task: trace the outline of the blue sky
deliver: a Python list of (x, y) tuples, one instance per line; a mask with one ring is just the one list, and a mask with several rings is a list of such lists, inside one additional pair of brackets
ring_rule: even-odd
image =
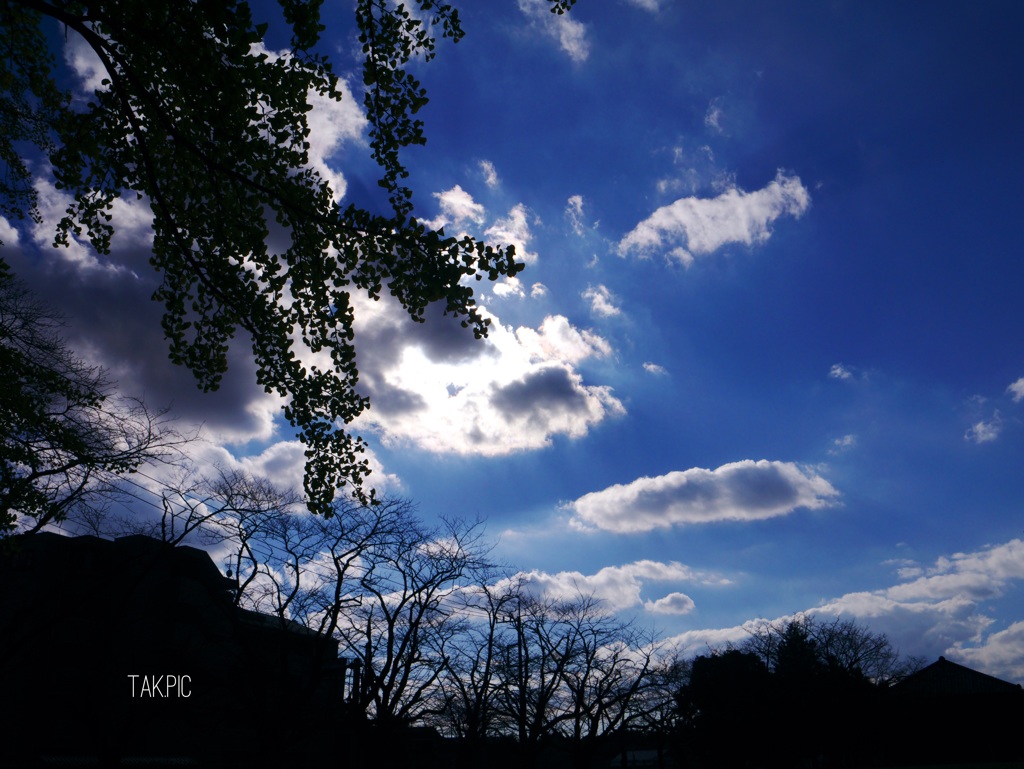
[[(415, 499), (423, 515), (484, 516), (497, 553), (551, 594), (582, 587), (694, 652), (745, 636), (744, 623), (815, 610), (855, 618), (888, 635), (904, 652), (949, 658), (1024, 683), (1024, 314), (1024, 237), (1020, 225), (1024, 122), (1024, 12), (1016, 3), (814, 2), (784, 3), (582, 0), (569, 16), (555, 17), (533, 0), (504, 0), (461, 9), (467, 38), (416, 69), (432, 99), (422, 112), (429, 143), (406, 153), (419, 216), (447, 230), (515, 246), (528, 265), (517, 281), (480, 286), (495, 331), (481, 344), (439, 315), (414, 327), (391, 302), (356, 304), (362, 388), (374, 404), (355, 427), (371, 444), (379, 487)], [(145, 272), (146, 209), (126, 204), (116, 212), (123, 236), (108, 260), (77, 244), (64, 253), (49, 249), (46, 228), (64, 205), (42, 178), (44, 225), (5, 238), (5, 254), (24, 279), (64, 308), (75, 345), (118, 377), (121, 385), (206, 426), (200, 460), (237, 465), (293, 483), (302, 455), (275, 416), (278, 405), (258, 390), (242, 350), (221, 393), (205, 397), (166, 362), (157, 309), (145, 303), (155, 279)], [(372, 207), (379, 203), (354, 76), (355, 97), (314, 112), (314, 154), (347, 200)], [(325, 43), (341, 72), (356, 73), (350, 12), (337, 3)], [(66, 57), (83, 77), (89, 71), (72, 38)]]

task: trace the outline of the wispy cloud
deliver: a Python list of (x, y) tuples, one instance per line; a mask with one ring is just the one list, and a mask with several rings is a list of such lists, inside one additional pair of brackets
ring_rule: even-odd
[(626, 235), (618, 244), (619, 255), (635, 254), (645, 256), (661, 251), (686, 264), (691, 263), (695, 256), (709, 254), (730, 243), (754, 244), (768, 241), (773, 223), (782, 216), (800, 217), (810, 206), (810, 195), (798, 177), (785, 175), (780, 171), (772, 182), (763, 189), (748, 193), (734, 187), (714, 198), (686, 197), (658, 209)]
[(647, 372), (654, 375), (663, 376), (668, 374), (667, 369), (660, 365), (652, 362), (643, 362), (643, 369)]
[(709, 105), (705, 115), (704, 124), (708, 129), (717, 134), (724, 134), (724, 129), (722, 123), (724, 113), (719, 99), (713, 99)]
[(745, 460), (721, 466), (714, 470), (695, 468), (655, 477), (644, 477), (624, 485), (614, 485), (603, 490), (586, 494), (569, 505), (576, 515), (575, 523), (581, 528), (594, 528), (620, 533), (635, 533), (680, 525), (728, 521), (754, 521), (786, 515), (799, 508), (817, 509), (829, 506), (839, 493), (829, 482), (812, 470), (790, 462)]
[(652, 12), (657, 12), (660, 8), (660, 4), (661, 0), (627, 0), (630, 4), (644, 10)]
[(857, 441), (856, 436), (852, 434), (848, 434), (834, 440), (832, 446), (829, 451), (830, 454), (835, 455), (842, 453), (855, 446)]
[(995, 441), (999, 436), (1002, 430), (1003, 424), (999, 411), (995, 411), (991, 419), (987, 421), (981, 420), (975, 423), (968, 428), (964, 435), (964, 439), (975, 444), (981, 444)]
[(1007, 387), (1007, 391), (1011, 393), (1012, 399), (1014, 403), (1019, 403), (1024, 397), (1024, 377), (1021, 377)]
[(479, 164), (480, 171), (483, 176), (485, 184), (492, 189), (498, 186), (500, 182), (495, 165), (490, 161), (485, 159), (480, 161)]
[(534, 26), (543, 31), (545, 35), (558, 43), (560, 48), (576, 63), (582, 63), (588, 59), (590, 52), (590, 44), (587, 38), (587, 28), (570, 13), (558, 14), (551, 13), (549, 3), (544, 0), (518, 0), (518, 7)]
[(853, 378), (853, 373), (848, 367), (841, 363), (837, 363), (832, 365), (829, 371), (829, 377), (832, 378), (842, 380), (849, 380)]
[(578, 235), (583, 235), (585, 230), (583, 216), (584, 198), (580, 195), (573, 195), (567, 201), (565, 212), (566, 219), (568, 219), (573, 230)]

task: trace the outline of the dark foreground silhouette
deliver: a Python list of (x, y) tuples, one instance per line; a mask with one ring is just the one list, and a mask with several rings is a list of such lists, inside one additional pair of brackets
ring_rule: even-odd
[(625, 729), (601, 734), (584, 744), (556, 733), (534, 744), (521, 744), (511, 736), (446, 740), (430, 727), (370, 721), (351, 703), (361, 687), (359, 670), (338, 658), (338, 643), (293, 622), (239, 608), (235, 600), (236, 582), (223, 576), (205, 551), (135, 536), (111, 540), (43, 534), (0, 540), (0, 690), (7, 705), (0, 755), (0, 766), (108, 766), (297, 767), (538, 768), (671, 767), (729, 769), (817, 769), (1024, 761), (1024, 692), (1017, 686), (942, 659), (891, 685), (880, 686), (855, 665), (841, 665), (815, 642), (806, 625), (786, 627), (769, 654), (735, 649), (695, 658), (677, 693), (675, 715), (644, 731)]

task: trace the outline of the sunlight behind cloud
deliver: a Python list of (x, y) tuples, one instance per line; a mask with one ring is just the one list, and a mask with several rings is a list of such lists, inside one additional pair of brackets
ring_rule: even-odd
[(376, 302), (359, 299), (356, 311), (356, 343), (360, 358), (361, 390), (371, 397), (371, 409), (358, 419), (355, 426), (378, 433), (385, 444), (411, 444), (429, 452), (495, 456), (547, 447), (556, 434), (578, 439), (607, 418), (626, 413), (609, 387), (585, 384), (574, 366), (588, 358), (611, 354), (609, 342), (591, 331), (577, 329), (563, 316), (548, 316), (538, 329), (523, 327), (513, 330), (488, 313), (494, 322), (487, 340), (476, 340), (454, 320), (433, 309), (428, 324), (413, 324), (395, 303), (386, 299)]

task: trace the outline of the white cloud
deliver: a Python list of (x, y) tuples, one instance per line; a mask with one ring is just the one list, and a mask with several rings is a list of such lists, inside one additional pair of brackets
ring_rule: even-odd
[[(340, 202), (347, 190), (347, 184), (341, 172), (331, 166), (329, 161), (345, 142), (362, 142), (368, 121), (345, 79), (339, 77), (336, 94), (341, 95), (339, 100), (313, 91), (307, 93), (310, 109), (306, 116), (309, 129), (309, 167), (316, 171), (330, 186), (334, 200)], [(260, 42), (251, 49), (251, 55), (266, 55), (271, 60), (290, 56), (290, 52), (269, 50)]]
[(74, 31), (69, 31), (63, 53), (65, 61), (80, 80), (83, 91), (89, 95), (106, 87), (102, 85), (102, 80), (107, 78), (108, 74), (98, 55), (89, 43)]
[(485, 159), (479, 162), (479, 167), (485, 183), (488, 187), (493, 189), (499, 185), (500, 181), (494, 164), (490, 161)]
[(656, 13), (659, 10), (660, 0), (628, 0), (629, 3), (641, 9)]
[(18, 230), (4, 217), (0, 215), (0, 244), (7, 246), (12, 246), (17, 244), (20, 236)]
[(487, 340), (477, 340), (437, 306), (429, 308), (427, 324), (412, 323), (394, 300), (370, 301), (357, 298), (355, 310), (356, 342), (360, 373), (360, 391), (371, 397), (371, 408), (355, 422), (356, 429), (375, 431), (387, 445), (404, 444), (439, 453), (492, 456), (544, 448), (556, 434), (578, 439), (604, 420), (626, 412), (609, 387), (585, 384), (574, 366), (585, 358), (611, 354), (609, 342), (593, 332), (577, 329), (562, 316), (548, 316), (538, 329), (505, 327), (490, 313), (493, 323)]
[[(1024, 541), (1015, 539), (1005, 543), (937, 559), (931, 567), (919, 567), (906, 560), (886, 563), (905, 566), (898, 571), (904, 581), (879, 590), (852, 592), (789, 616), (774, 618), (773, 622), (784, 621), (803, 613), (828, 617), (849, 617), (868, 626), (873, 632), (885, 634), (903, 655), (922, 655), (929, 659), (944, 655), (993, 675), (1017, 681), (1024, 680), (1024, 622), (1017, 622), (997, 632), (990, 632), (995, 621), (984, 613), (983, 606), (1017, 590), (1019, 581), (1024, 580)], [(742, 642), (765, 620), (753, 619), (735, 627), (693, 630), (668, 639), (667, 644), (691, 654)]]
[(706, 127), (713, 131), (714, 133), (723, 134), (724, 130), (722, 126), (722, 121), (724, 113), (720, 105), (720, 100), (714, 98), (710, 103), (705, 116), (704, 123)]
[(947, 655), (969, 666), (982, 669), (995, 676), (1012, 681), (1024, 681), (1024, 620), (1014, 623), (1005, 629), (991, 634), (978, 646), (968, 648), (956, 647), (947, 651)]
[(975, 444), (980, 444), (995, 441), (1001, 433), (1003, 425), (1000, 413), (997, 410), (993, 415), (992, 419), (987, 422), (983, 420), (977, 422), (968, 428), (964, 435), (964, 439)]
[(557, 41), (561, 49), (576, 63), (582, 63), (588, 58), (590, 50), (586, 27), (569, 13), (555, 14), (550, 11), (550, 6), (547, 0), (518, 0), (518, 8), (530, 21), (532, 25), (542, 30), (545, 35)]
[(512, 298), (521, 299), (525, 297), (525, 291), (521, 282), (518, 278), (514, 277), (506, 277), (493, 285), (492, 291), (495, 296), (503, 298)]
[(110, 246), (120, 261), (113, 257), (100, 258), (90, 245), (87, 237), (70, 234), (67, 247), (51, 249), (57, 226), (74, 200), (69, 194), (57, 188), (50, 179), (39, 177), (34, 182), (40, 221), (32, 224), (31, 237), (36, 245), (83, 273), (94, 272), (128, 276), (132, 273), (128, 261), (133, 258), (142, 263), (148, 258), (153, 239), (152, 224), (152, 212), (146, 200), (118, 198), (113, 200), (109, 212), (115, 233)]
[(687, 264), (694, 256), (711, 253), (729, 243), (755, 244), (768, 241), (774, 221), (784, 215), (800, 217), (810, 205), (810, 195), (797, 177), (786, 176), (780, 171), (772, 182), (763, 189), (748, 193), (733, 187), (715, 198), (686, 197), (660, 208), (626, 235), (618, 245), (619, 255), (635, 253), (643, 257), (661, 249)]
[(695, 607), (694, 601), (685, 593), (674, 592), (654, 601), (648, 601), (644, 604), (647, 611), (655, 614), (684, 615), (693, 611)]
[(652, 362), (643, 362), (643, 369), (647, 372), (654, 375), (663, 376), (668, 374), (667, 369), (660, 365)]
[(1017, 403), (1024, 399), (1024, 377), (1023, 376), (1008, 386), (1007, 391), (1011, 393), (1013, 402)]
[(881, 590), (850, 593), (816, 607), (812, 612), (833, 615), (850, 615), (866, 622), (874, 631), (886, 633), (905, 652), (935, 657), (943, 653), (972, 662), (997, 675), (1001, 673), (999, 659), (1024, 661), (1024, 645), (1018, 631), (985, 635), (994, 621), (983, 613), (981, 604), (993, 602), (1015, 588), (1014, 583), (1024, 579), (1024, 542), (1016, 538), (1006, 543), (938, 559), (928, 568), (913, 567), (899, 572), (909, 580)]
[(828, 506), (838, 494), (830, 483), (810, 469), (786, 462), (743, 460), (711, 470), (699, 468), (673, 472), (657, 477), (644, 477), (624, 485), (613, 485), (603, 490), (587, 494), (570, 504), (576, 515), (574, 522), (580, 528), (592, 527), (619, 533), (635, 533), (679, 525), (731, 520), (738, 521), (760, 520), (788, 514), (799, 508), (817, 509)]
[(585, 299), (590, 303), (591, 314), (600, 317), (611, 317), (619, 315), (622, 311), (614, 303), (614, 297), (606, 286), (599, 285), (595, 287), (589, 287), (580, 295)]
[(584, 201), (582, 195), (573, 195), (568, 199), (565, 211), (565, 215), (576, 235), (583, 235), (585, 230), (583, 218), (583, 209)]
[(527, 219), (527, 208), (521, 203), (514, 206), (509, 212), (507, 217), (496, 221), (485, 231), (484, 235), (489, 241), (502, 245), (515, 245), (516, 255), (519, 261), (528, 264), (536, 262), (537, 254), (529, 251), (527, 245), (532, 237)]
[(855, 446), (856, 444), (856, 436), (852, 434), (848, 434), (834, 440), (832, 447), (829, 451), (830, 454), (837, 455)]
[(841, 380), (849, 380), (853, 378), (853, 374), (850, 369), (840, 362), (831, 366), (828, 377)]
[(546, 286), (541, 283), (537, 282), (532, 284), (530, 294), (532, 298), (540, 298), (548, 294), (548, 290)]
[(309, 94), (311, 109), (307, 114), (307, 120), (310, 131), (309, 138), (309, 165), (321, 175), (330, 185), (335, 201), (340, 201), (346, 193), (347, 184), (342, 174), (329, 163), (332, 157), (346, 142), (361, 143), (368, 121), (345, 79), (339, 78), (338, 89), (342, 97), (337, 100), (315, 92)]
[(450, 189), (432, 194), (439, 201), (440, 213), (438, 218), (430, 222), (424, 222), (435, 229), (452, 224), (459, 228), (466, 226), (467, 222), (479, 225), (483, 224), (485, 217), (485, 209), (483, 205), (476, 203), (472, 196), (458, 185)]
[[(678, 562), (665, 562), (642, 560), (625, 565), (604, 567), (594, 574), (586, 575), (578, 571), (565, 571), (552, 574), (540, 571), (522, 572), (512, 579), (522, 580), (524, 586), (538, 598), (549, 600), (569, 600), (578, 596), (593, 596), (601, 600), (607, 610), (615, 612), (643, 606), (650, 612), (682, 614), (693, 609), (693, 601), (684, 594), (675, 592), (653, 601), (642, 601), (641, 591), (649, 582), (670, 582), (720, 586), (730, 585), (729, 580), (715, 573), (696, 570)], [(689, 609), (683, 610), (689, 601)]]
[(575, 364), (589, 357), (607, 357), (612, 351), (610, 344), (603, 338), (588, 330), (581, 331), (572, 325), (563, 315), (547, 316), (538, 330), (522, 327), (516, 330), (516, 337), (524, 349), (529, 352), (532, 360), (540, 362), (558, 362)]

